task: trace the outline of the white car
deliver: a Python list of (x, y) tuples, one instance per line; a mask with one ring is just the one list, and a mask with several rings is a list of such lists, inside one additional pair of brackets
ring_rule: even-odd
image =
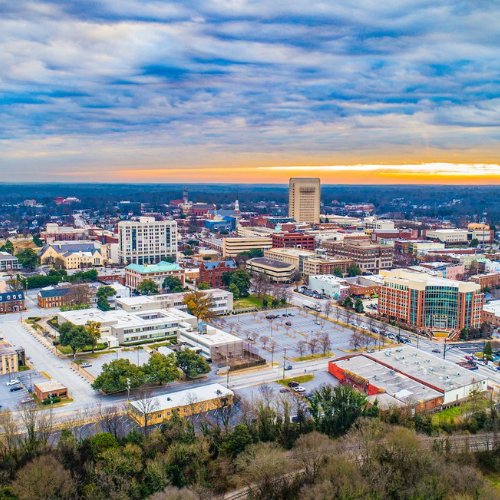
[(299, 393), (307, 392), (305, 388), (301, 386), (296, 386), (298, 387), (294, 387), (293, 390)]
[(12, 386), (17, 384), (20, 383), (19, 379), (12, 379), (11, 381), (7, 382), (6, 381), (6, 386)]

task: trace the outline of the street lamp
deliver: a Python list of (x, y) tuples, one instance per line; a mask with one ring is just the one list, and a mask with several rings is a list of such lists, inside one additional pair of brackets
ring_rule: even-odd
[(127, 383), (127, 404), (129, 404), (129, 400), (131, 384), (130, 378), (127, 377), (126, 381)]

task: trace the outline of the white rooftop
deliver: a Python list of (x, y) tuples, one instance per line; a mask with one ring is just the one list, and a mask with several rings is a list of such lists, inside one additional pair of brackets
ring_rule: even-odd
[[(209, 401), (216, 398), (233, 396), (233, 392), (220, 384), (215, 383), (207, 385), (200, 386), (172, 393), (162, 395), (151, 398), (151, 405), (147, 406), (155, 412), (176, 408), (199, 402)], [(141, 414), (142, 412), (141, 408), (144, 406), (139, 403), (133, 401), (129, 403)]]
[(206, 346), (213, 346), (224, 345), (232, 343), (240, 343), (241, 339), (233, 334), (229, 333), (212, 326), (207, 325), (207, 329), (206, 333), (202, 333), (195, 331), (185, 331), (180, 335), (186, 336), (194, 340), (198, 339), (203, 342)]

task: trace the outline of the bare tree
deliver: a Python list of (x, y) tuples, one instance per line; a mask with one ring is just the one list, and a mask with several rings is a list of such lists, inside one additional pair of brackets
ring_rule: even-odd
[(121, 426), (122, 414), (120, 407), (115, 405), (102, 407), (101, 404), (98, 409), (99, 422), (103, 432), (107, 432), (113, 435), (118, 439), (120, 435)]
[(156, 398), (152, 397), (152, 391), (147, 388), (143, 388), (138, 390), (133, 399), (135, 408), (140, 412), (140, 418), (143, 423), (143, 428), (145, 436), (149, 435), (148, 434), (148, 427), (152, 418), (152, 414), (155, 413), (158, 408), (158, 402)]
[(303, 340), (299, 340), (301, 341), (297, 342), (297, 350), (299, 353), (299, 357), (303, 357), (307, 346), (305, 341)]
[(361, 333), (356, 330), (355, 330), (351, 336), (349, 340), (349, 345), (354, 351), (358, 350), (358, 348), (362, 346), (364, 341), (364, 337)]
[(324, 356), (328, 350), (329, 351), (331, 347), (331, 340), (328, 332), (324, 331), (322, 331), (319, 336), (318, 339), (319, 343), (322, 348)]
[(330, 315), (332, 311), (333, 307), (333, 305), (331, 301), (329, 300), (325, 303), (324, 307), (324, 311), (327, 318), (329, 318)]
[(76, 284), (71, 286), (70, 291), (65, 297), (65, 302), (70, 305), (84, 305), (90, 303), (90, 289), (88, 284)]
[(265, 349), (266, 347), (266, 345), (269, 341), (270, 340), (269, 337), (265, 336), (261, 336), (260, 339), (262, 344)]
[(256, 273), (252, 278), (251, 282), (252, 286), (256, 293), (258, 298), (260, 298), (264, 295), (266, 295), (269, 290), (270, 285), (268, 276), (262, 273)]
[(307, 343), (311, 356), (314, 356), (317, 350), (319, 342), (317, 337), (311, 337)]
[(318, 432), (313, 432), (302, 436), (296, 441), (292, 452), (293, 456), (296, 461), (301, 464), (307, 476), (311, 482), (316, 478), (322, 465), (325, 464), (329, 457), (335, 455), (335, 443)]
[(18, 447), (19, 439), (19, 425), (17, 415), (11, 412), (2, 411), (0, 414), (0, 455), (4, 456), (14, 451)]

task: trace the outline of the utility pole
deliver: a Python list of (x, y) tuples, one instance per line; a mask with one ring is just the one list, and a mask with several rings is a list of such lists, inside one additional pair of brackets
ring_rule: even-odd
[(129, 404), (130, 390), (131, 387), (130, 382), (130, 378), (128, 378), (126, 379), (127, 385), (127, 404)]
[(286, 354), (286, 348), (284, 348), (283, 359), (283, 379), (285, 379), (285, 370)]

